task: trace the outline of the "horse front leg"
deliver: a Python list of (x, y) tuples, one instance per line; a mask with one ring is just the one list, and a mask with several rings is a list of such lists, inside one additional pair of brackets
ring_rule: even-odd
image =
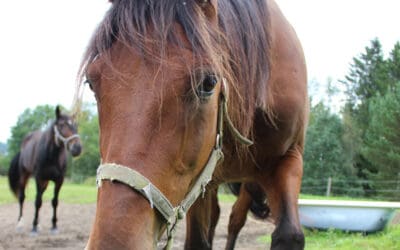
[(216, 221), (212, 222), (216, 218), (214, 217), (219, 217), (219, 207), (215, 210), (215, 204), (212, 203), (217, 201), (216, 197), (217, 193), (216, 189), (210, 189), (212, 190), (207, 190), (203, 197), (199, 197), (189, 210), (186, 219), (187, 223), (186, 230), (186, 234), (185, 249), (190, 250), (206, 250), (212, 248), (212, 241), (216, 225)]
[(51, 229), (52, 233), (56, 233), (58, 232), (57, 223), (57, 214), (58, 200), (59, 192), (63, 183), (63, 178), (60, 179), (56, 181), (55, 180), (54, 195), (54, 196), (52, 200), (53, 215), (52, 220), (52, 227)]
[(226, 246), (225, 250), (233, 250), (235, 246), (238, 235), (245, 223), (247, 218), (247, 213), (249, 210), (251, 205), (252, 199), (250, 195), (247, 191), (243, 182), (241, 185), (239, 194), (232, 208), (229, 220), (228, 229), (228, 234)]
[(216, 227), (219, 219), (220, 213), (220, 208), (218, 202), (218, 190), (216, 189), (214, 189), (209, 192), (213, 192), (210, 194), (211, 204), (211, 208), (210, 223), (208, 235), (208, 241), (211, 246), (212, 246), (213, 241), (215, 234)]
[(36, 188), (37, 194), (36, 192), (35, 207), (35, 211), (33, 223), (32, 234), (37, 234), (38, 230), (39, 215), (39, 211), (42, 205), (42, 196), (47, 187), (48, 183), (48, 181), (44, 181), (42, 180), (36, 179)]
[(296, 147), (288, 151), (285, 156), (282, 157), (275, 168), (272, 175), (266, 175), (262, 183), (267, 195), (273, 218), (274, 218), (276, 227), (272, 235), (271, 249), (276, 250), (293, 250), (304, 249), (305, 242), (299, 219), (298, 210), (298, 198), (301, 186), (301, 182), (303, 170), (302, 154), (298, 148)]

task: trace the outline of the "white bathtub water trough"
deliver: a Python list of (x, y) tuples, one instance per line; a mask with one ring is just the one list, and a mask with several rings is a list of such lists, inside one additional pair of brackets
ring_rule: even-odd
[(307, 228), (320, 229), (326, 230), (329, 229), (337, 229), (345, 231), (370, 233), (383, 230), (393, 217), (395, 213), (396, 209), (400, 209), (400, 202), (388, 202), (366, 201), (336, 200), (321, 200), (299, 199), (299, 211), (300, 221), (303, 226)]

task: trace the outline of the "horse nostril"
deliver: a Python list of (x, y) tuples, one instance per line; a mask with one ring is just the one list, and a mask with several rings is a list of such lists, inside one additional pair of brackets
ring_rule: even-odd
[(80, 155), (82, 148), (80, 144), (73, 144), (73, 146), (72, 146), (70, 151), (72, 155), (72, 156), (76, 156)]

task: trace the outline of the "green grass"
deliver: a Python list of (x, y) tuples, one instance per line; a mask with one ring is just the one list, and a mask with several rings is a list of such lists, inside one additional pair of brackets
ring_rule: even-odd
[(378, 250), (383, 249), (399, 249), (400, 243), (400, 225), (395, 225), (387, 227), (387, 229), (379, 233), (374, 234), (370, 234), (366, 236), (362, 235), (363, 234), (348, 233), (332, 230), (325, 232), (312, 231), (306, 230), (306, 241), (307, 247), (305, 248), (310, 250), (317, 249), (337, 249), (350, 250), (361, 249), (365, 250), (370, 249)]
[[(97, 190), (95, 182), (95, 177), (89, 178), (82, 184), (76, 184), (65, 181), (63, 185), (60, 192), (60, 200), (66, 203), (80, 204), (95, 203), (97, 196)], [(7, 177), (3, 176), (0, 176), (0, 205), (8, 203), (17, 202), (17, 200), (14, 196), (10, 190), (8, 183)], [(36, 192), (35, 181), (31, 178), (26, 189), (26, 201), (34, 201)], [(48, 201), (52, 199), (54, 186), (53, 182), (49, 182), (49, 184), (43, 196), (43, 201)], [(220, 193), (218, 197), (220, 202), (227, 202), (232, 203), (236, 201), (236, 196), (230, 194), (226, 194)]]
[(231, 203), (235, 202), (237, 198), (232, 194), (223, 194), (219, 193), (218, 196), (218, 200), (221, 202), (227, 202)]
[[(399, 249), (400, 243), (400, 225), (392, 225), (383, 231), (375, 234), (363, 235), (360, 233), (347, 233), (336, 230), (320, 231), (304, 230), (306, 241), (306, 250), (318, 250), (322, 249), (327, 250), (334, 250), (338, 249), (343, 250), (379, 250), (383, 249), (388, 250), (392, 250)], [(258, 238), (258, 241), (264, 243), (270, 243), (271, 239), (270, 235)]]
[(304, 194), (300, 194), (300, 199), (307, 199), (324, 200), (348, 200), (365, 201), (372, 201), (375, 199), (369, 198), (349, 197), (347, 196), (328, 196), (330, 197), (325, 196), (321, 196)]
[[(96, 201), (96, 197), (97, 189), (95, 183), (95, 178), (90, 178), (83, 184), (76, 184), (66, 181), (63, 185), (60, 192), (60, 198), (63, 202), (70, 203), (83, 204), (92, 203)], [(0, 204), (12, 203), (17, 201), (11, 192), (8, 186), (8, 181), (6, 176), (0, 176)], [(26, 201), (33, 201), (36, 193), (35, 182), (31, 177), (26, 190)], [(330, 197), (310, 195), (300, 195), (300, 198), (305, 199), (330, 199), (353, 200), (363, 200), (361, 199), (355, 199), (351, 197)], [(236, 201), (236, 197), (234, 195), (221, 192), (219, 195), (219, 201), (232, 203)], [(43, 197), (45, 201), (52, 200), (54, 185), (51, 181)]]
[[(97, 190), (94, 178), (90, 178), (83, 184), (77, 184), (71, 183), (66, 181), (63, 185), (61, 189), (60, 196), (60, 200), (67, 203), (72, 203), (83, 204), (92, 203), (96, 201), (96, 196)], [(0, 204), (15, 202), (17, 201), (9, 189), (7, 177), (3, 176), (0, 176)], [(306, 199), (329, 199), (352, 200), (367, 200), (362, 198), (342, 197), (332, 197), (309, 195), (305, 195), (301, 194), (299, 198)], [(33, 201), (36, 193), (35, 182), (31, 177), (28, 186), (26, 190), (26, 196), (28, 201)], [(220, 192), (218, 196), (220, 202), (227, 202), (232, 203), (236, 201), (236, 197), (233, 195)], [(54, 186), (51, 181), (43, 197), (44, 200), (51, 200), (53, 193)]]
[[(93, 203), (96, 201), (97, 187), (92, 184), (75, 184), (67, 182), (64, 182), (60, 192), (59, 199), (64, 202), (67, 203), (82, 204)], [(17, 202), (17, 200), (14, 196), (10, 190), (8, 185), (8, 181), (6, 177), (0, 176), (0, 204), (4, 204), (8, 203)], [(31, 178), (26, 189), (26, 201), (34, 201), (36, 192), (35, 183), (34, 179)], [(53, 182), (49, 182), (49, 184), (43, 196), (43, 201), (48, 201), (52, 199), (53, 195), (54, 186)]]

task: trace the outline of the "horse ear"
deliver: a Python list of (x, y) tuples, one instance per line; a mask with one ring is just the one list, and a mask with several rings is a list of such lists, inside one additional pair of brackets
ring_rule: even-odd
[(218, 4), (218, 0), (196, 0), (196, 1), (202, 9), (206, 17), (207, 17), (213, 22), (217, 22), (218, 18), (217, 17)]
[(60, 118), (61, 114), (60, 108), (58, 104), (56, 107), (55, 113), (56, 115), (56, 119), (58, 120)]

